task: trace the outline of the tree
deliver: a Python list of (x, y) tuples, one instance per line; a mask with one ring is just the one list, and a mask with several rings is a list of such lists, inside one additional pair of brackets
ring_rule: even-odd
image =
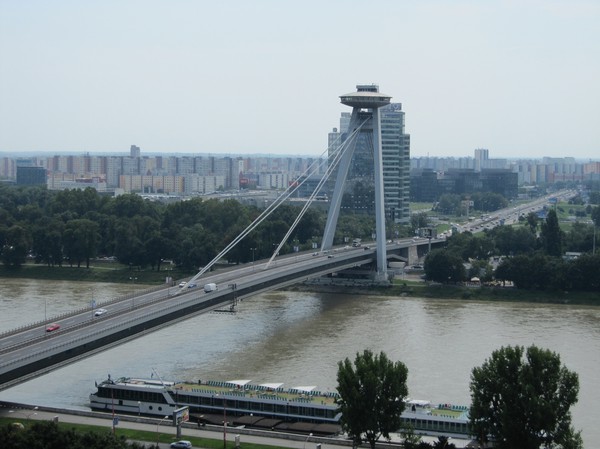
[(591, 217), (596, 227), (600, 227), (600, 206), (596, 207), (594, 207), (591, 213)]
[(420, 212), (411, 215), (410, 220), (412, 230), (415, 232), (420, 228), (424, 228), (428, 226), (429, 224), (428, 216), (427, 212)]
[(472, 432), (479, 438), (482, 444), (491, 438), (499, 449), (517, 448), (526, 449), (538, 449), (542, 446), (548, 448), (582, 448), (581, 432), (575, 432), (571, 425), (570, 407), (576, 403), (579, 389), (578, 375), (561, 365), (560, 356), (553, 352), (533, 346), (527, 347), (526, 352), (522, 346), (507, 346), (493, 352), (491, 357), (480, 367), (476, 367), (472, 370), (470, 387), (472, 402), (469, 413)]
[(526, 218), (527, 223), (532, 233), (532, 234), (536, 234), (539, 221), (537, 214), (533, 212), (529, 212)]
[(547, 214), (546, 221), (542, 223), (540, 239), (541, 239), (543, 248), (548, 255), (556, 257), (560, 257), (562, 254), (562, 242), (563, 238), (558, 221), (557, 214), (554, 209), (550, 209)]
[(40, 421), (29, 424), (25, 427), (20, 427), (8, 422), (0, 427), (0, 439), (6, 448), (15, 449), (44, 448), (52, 448), (75, 449), (81, 448), (92, 449), (145, 449), (159, 449), (154, 445), (146, 446), (137, 442), (128, 442), (125, 436), (116, 436), (108, 430), (96, 432), (92, 431), (80, 431), (73, 428), (62, 428), (56, 423), (52, 421)]
[(432, 250), (427, 256), (425, 260), (424, 269), (427, 279), (437, 282), (443, 283), (460, 282), (464, 280), (466, 276), (466, 271), (461, 258), (457, 255), (446, 249)]
[(461, 210), (461, 196), (454, 194), (442, 194), (440, 197), (435, 209), (444, 214), (460, 214)]
[(89, 268), (90, 259), (96, 256), (97, 247), (99, 239), (99, 228), (97, 223), (87, 219), (78, 219), (69, 221), (66, 226), (63, 241), (65, 248), (65, 252), (71, 263), (76, 262), (79, 268), (81, 263), (84, 259), (86, 263), (86, 268)]
[(18, 225), (14, 225), (7, 229), (0, 229), (0, 235), (1, 233), (0, 242), (2, 243), (1, 252), (2, 263), (6, 266), (15, 267), (19, 267), (25, 263), (28, 250), (31, 246), (31, 237), (28, 228)]
[(353, 366), (348, 357), (343, 361), (338, 362), (337, 387), (340, 397), (337, 401), (338, 409), (342, 414), (341, 422), (342, 426), (352, 439), (355, 445), (360, 445), (364, 440), (368, 442), (373, 449), (379, 437), (389, 438), (389, 434), (398, 430), (401, 425), (401, 414), (405, 407), (404, 400), (408, 394), (407, 382), (408, 368), (401, 362), (391, 362), (383, 352), (375, 356), (370, 350), (364, 350), (363, 354), (357, 353)]

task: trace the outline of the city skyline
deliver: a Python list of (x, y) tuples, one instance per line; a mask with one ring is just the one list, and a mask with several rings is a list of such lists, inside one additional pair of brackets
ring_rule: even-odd
[(573, 157), (584, 160), (597, 158), (600, 133), (595, 123), (598, 116), (600, 60), (594, 56), (600, 47), (600, 4), (590, 1), (559, 2), (469, 1), (376, 1), (368, 4), (350, 1), (283, 3), (273, 1), (213, 3), (184, 1), (74, 2), (63, 0), (49, 3), (0, 1), (0, 53), (4, 59), (0, 72), (0, 153), (29, 152), (64, 153), (126, 153), (133, 142), (146, 153), (234, 155), (317, 156), (326, 151), (327, 136), (345, 110), (338, 97), (354, 90), (355, 84), (376, 84), (406, 111), (406, 132), (411, 135), (411, 157), (471, 156), (475, 148), (487, 148), (494, 157), (514, 158)]

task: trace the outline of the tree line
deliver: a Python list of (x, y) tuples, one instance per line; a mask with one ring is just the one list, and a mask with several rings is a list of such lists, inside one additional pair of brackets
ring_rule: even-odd
[[(263, 211), (256, 207), (245, 205), (233, 199), (224, 200), (195, 198), (166, 204), (145, 199), (135, 193), (112, 197), (99, 194), (95, 189), (50, 191), (42, 187), (15, 187), (0, 184), (0, 259), (5, 266), (19, 267), (29, 259), (41, 264), (60, 267), (64, 264), (89, 267), (91, 260), (99, 256), (116, 258), (120, 263), (134, 267), (160, 269), (165, 260), (170, 260), (183, 270), (194, 270), (208, 263), (249, 225)], [(300, 207), (282, 204), (255, 230), (244, 239), (225, 256), (228, 263), (244, 263), (270, 256), (300, 212)], [(284, 254), (292, 252), (296, 246), (301, 250), (309, 249), (320, 242), (326, 218), (326, 212), (309, 208), (279, 253)], [(374, 228), (373, 216), (342, 213), (339, 220), (334, 241), (337, 245), (347, 238), (370, 238)], [(411, 230), (402, 231), (410, 235)]]
[[(476, 277), (484, 282), (495, 280), (513, 282), (516, 287), (526, 289), (574, 291), (600, 291), (600, 255), (594, 253), (596, 228), (600, 223), (600, 207), (595, 207), (592, 211), (593, 224), (575, 222), (566, 232), (561, 230), (555, 209), (548, 210), (546, 220), (540, 220), (535, 213), (531, 213), (521, 219), (521, 226), (499, 226), (476, 235), (469, 232), (454, 234), (449, 238), (445, 248), (431, 251), (426, 258), (424, 267), (427, 279), (442, 283), (460, 283)], [(566, 252), (582, 253), (578, 257), (570, 259), (563, 257)], [(499, 262), (495, 270), (492, 264), (494, 259)], [(468, 263), (469, 268), (464, 267)]]

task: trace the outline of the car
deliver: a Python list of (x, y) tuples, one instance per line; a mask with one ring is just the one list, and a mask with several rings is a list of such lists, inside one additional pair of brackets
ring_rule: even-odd
[(51, 323), (53, 324), (48, 325), (46, 329), (46, 332), (50, 332), (55, 331), (59, 329), (60, 329), (60, 325), (56, 323)]
[(185, 287), (187, 283), (188, 282), (183, 281), (179, 283), (178, 287), (181, 288)]
[(312, 256), (317, 256), (320, 254), (318, 252), (314, 252), (313, 254), (312, 252)]
[(329, 255), (326, 257), (331, 258), (329, 259), (336, 257), (333, 255)]
[(96, 316), (100, 316), (106, 313), (107, 311), (107, 310), (103, 308), (100, 308), (96, 310), (94, 314)]
[(187, 288), (191, 288), (189, 289), (197, 287), (197, 284), (193, 283), (191, 283), (187, 285)]
[(174, 442), (170, 444), (170, 448), (175, 449), (191, 449), (192, 445), (190, 441), (184, 440), (179, 440), (181, 441)]

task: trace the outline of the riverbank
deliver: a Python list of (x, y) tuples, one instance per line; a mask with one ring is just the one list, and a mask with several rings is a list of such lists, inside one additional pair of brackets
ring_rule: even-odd
[[(578, 292), (532, 291), (498, 287), (470, 287), (427, 283), (416, 276), (403, 279), (395, 279), (391, 287), (363, 287), (359, 285), (345, 286), (342, 292), (337, 285), (297, 284), (286, 288), (291, 291), (309, 291), (329, 293), (348, 293), (387, 296), (469, 300), (504, 301), (565, 304), (600, 305), (600, 292)], [(196, 272), (188, 272), (170, 267), (161, 271), (151, 270), (139, 270), (115, 263), (94, 263), (90, 268), (65, 266), (61, 267), (51, 267), (34, 264), (26, 264), (17, 269), (0, 266), (0, 278), (48, 279), (54, 280), (121, 283), (131, 283), (133, 278), (135, 283), (141, 285), (164, 285), (168, 276), (175, 282), (193, 276)]]
[(37, 264), (29, 263), (17, 268), (8, 268), (0, 265), (0, 278), (17, 278), (96, 282), (123, 283), (131, 283), (134, 279), (136, 284), (159, 285), (164, 284), (168, 276), (175, 281), (179, 279), (191, 276), (196, 274), (177, 269), (161, 269), (161, 271), (151, 270), (140, 270), (112, 262), (95, 262), (89, 268), (64, 265), (60, 267), (51, 267)]
[(428, 283), (420, 280), (395, 280), (391, 287), (378, 287), (344, 286), (343, 291), (336, 285), (298, 284), (288, 287), (287, 290), (296, 291), (311, 291), (325, 293), (361, 294), (370, 295), (404, 297), (414, 297), (438, 299), (475, 300), (484, 301), (500, 301), (563, 304), (592, 305), (596, 306), (600, 305), (600, 292), (564, 292), (520, 290), (515, 288), (489, 287), (484, 286), (472, 287)]

